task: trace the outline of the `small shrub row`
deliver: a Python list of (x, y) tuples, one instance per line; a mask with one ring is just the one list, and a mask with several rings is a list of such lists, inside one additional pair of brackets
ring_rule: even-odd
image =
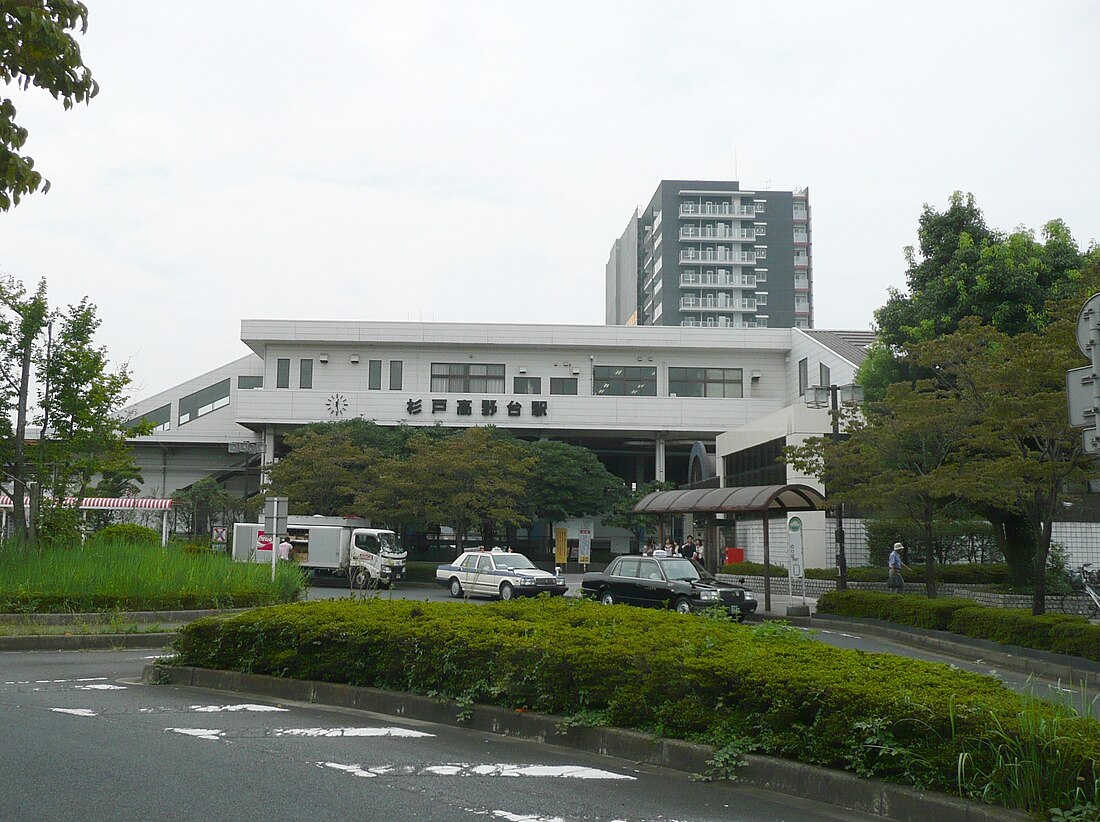
[(848, 590), (844, 592), (827, 592), (818, 599), (819, 612), (845, 616), (875, 618), (910, 626), (941, 630), (1000, 643), (1065, 654), (1100, 661), (1100, 625), (1091, 624), (1085, 617), (1059, 614), (1033, 615), (1026, 610), (985, 607), (964, 599), (928, 599), (922, 596)]
[[(958, 565), (935, 565), (936, 578), (940, 583), (955, 584), (992, 585), (1006, 583), (1008, 579), (1008, 570), (1005, 564), (958, 564)], [(888, 570), (884, 567), (848, 567), (848, 580), (855, 582), (887, 582)], [(720, 572), (737, 576), (763, 576), (764, 564), (751, 562), (726, 564)], [(807, 568), (806, 577), (810, 579), (833, 580), (837, 579), (837, 570), (833, 568)], [(771, 577), (785, 578), (789, 575), (785, 566), (769, 565)], [(910, 577), (913, 582), (923, 581), (923, 567), (916, 567)]]
[[(375, 600), (313, 602), (259, 609), (228, 618), (201, 620), (184, 627), (176, 644), (181, 664), (448, 696), (455, 699), (568, 715), (579, 711), (617, 725), (724, 746), (734, 741), (746, 749), (923, 787), (975, 795), (1008, 797), (997, 781), (1008, 779), (987, 734), (992, 720), (1009, 739), (1022, 736), (1019, 717), (1029, 711), (1060, 728), (1038, 766), (1061, 768), (1071, 784), (1093, 785), (1100, 748), (1100, 723), (1048, 702), (1031, 705), (996, 680), (933, 663), (829, 647), (792, 632), (756, 628), (660, 611), (542, 597), (532, 600), (481, 605)], [(1071, 798), (1045, 789), (1033, 810), (1072, 804)], [(970, 766), (961, 784), (957, 767), (962, 755)], [(1066, 784), (1043, 777), (1039, 785)]]

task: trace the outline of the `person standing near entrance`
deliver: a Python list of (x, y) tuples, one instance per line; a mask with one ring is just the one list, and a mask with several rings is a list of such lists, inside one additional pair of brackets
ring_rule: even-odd
[(904, 580), (900, 569), (912, 570), (902, 559), (901, 553), (904, 549), (902, 542), (896, 542), (889, 556), (888, 563), (888, 588), (892, 591), (900, 593), (903, 589), (904, 585)]
[(288, 537), (284, 536), (278, 547), (278, 556), (281, 561), (289, 561), (292, 547), (291, 543), (289, 541)]

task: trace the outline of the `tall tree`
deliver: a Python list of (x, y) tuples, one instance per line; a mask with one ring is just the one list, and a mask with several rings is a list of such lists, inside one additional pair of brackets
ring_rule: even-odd
[(319, 514), (331, 516), (351, 516), (358, 513), (357, 498), (370, 483), (377, 482), (377, 470), (384, 456), (379, 449), (362, 444), (359, 429), (338, 423), (309, 427), (286, 436), (285, 443), (291, 450), (271, 470), (271, 485), (274, 493), (288, 497), (293, 514)]
[[(85, 496), (94, 476), (105, 468), (117, 471), (132, 463), (124, 444), (128, 433), (119, 416), (131, 378), (125, 365), (111, 372), (106, 351), (93, 343), (99, 324), (94, 305), (85, 300), (63, 311), (50, 310), (45, 281), (30, 295), (19, 281), (9, 278), (0, 282), (0, 402), (15, 425), (8, 423), (3, 444), (7, 478), (12, 483), (13, 519), (16, 533), (33, 539), (33, 523), (28, 521), (24, 500), (31, 480), (48, 490), (46, 514), (68, 495)], [(39, 438), (28, 440), (28, 425), (39, 426)]]
[[(99, 90), (90, 70), (83, 64), (79, 47), (71, 32), (87, 32), (88, 10), (83, 3), (72, 0), (0, 0), (0, 80), (25, 90), (32, 85), (47, 90), (68, 109), (76, 103), (89, 101)], [(16, 109), (11, 99), (0, 97), (0, 211), (5, 211), (20, 202), (21, 197), (40, 189), (48, 192), (49, 184), (35, 168), (33, 159), (22, 152), (29, 132), (15, 123)]]
[(525, 506), (535, 519), (549, 522), (588, 515), (599, 516), (613, 509), (626, 491), (623, 482), (607, 470), (592, 451), (583, 447), (552, 440), (539, 440), (526, 444), (527, 451), (537, 459), (529, 482)]

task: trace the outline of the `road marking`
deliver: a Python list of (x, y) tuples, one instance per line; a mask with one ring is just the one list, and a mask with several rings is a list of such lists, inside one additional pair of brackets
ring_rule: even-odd
[(225, 732), (215, 729), (187, 728), (173, 727), (165, 728), (166, 731), (211, 741), (219, 741)]
[(423, 738), (434, 737), (434, 734), (427, 733), (399, 727), (346, 727), (342, 728), (302, 728), (274, 729), (274, 735), (279, 736), (320, 737), (390, 737)]
[(550, 817), (545, 817), (535, 814), (517, 814), (501, 810), (493, 810), (492, 816), (512, 822), (564, 822), (563, 818), (558, 816)]
[(75, 716), (88, 717), (94, 717), (98, 715), (94, 710), (79, 708), (75, 709), (63, 708), (50, 708), (51, 711)]
[(331, 762), (317, 762), (318, 767), (335, 769), (365, 778), (389, 775), (423, 776), (427, 775), (444, 776), (537, 777), (635, 781), (636, 777), (618, 774), (600, 769), (572, 765), (560, 766), (538, 765), (500, 764), (477, 765), (465, 763), (452, 763), (422, 767), (414, 766), (393, 766), (365, 767), (359, 764), (348, 765)]
[(93, 677), (73, 679), (38, 680), (12, 681), (6, 681), (2, 684), (9, 685), (44, 684), (54, 684), (74, 682), (82, 682), (103, 681), (109, 678), (104, 676), (102, 677)]
[(218, 712), (237, 712), (241, 711), (256, 712), (289, 712), (289, 709), (274, 706), (245, 703), (246, 704), (228, 705), (211, 705), (207, 706), (191, 705), (190, 709), (197, 712), (211, 713)]
[(126, 690), (125, 686), (116, 685), (104, 683), (100, 683), (94, 684), (76, 686), (76, 690)]

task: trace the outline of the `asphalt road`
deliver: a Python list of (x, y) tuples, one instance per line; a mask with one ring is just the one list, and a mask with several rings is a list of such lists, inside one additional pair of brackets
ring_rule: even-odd
[(777, 822), (781, 820), (870, 820), (865, 817), (728, 783), (698, 783), (685, 774), (599, 756), (455, 728), (373, 714), (239, 697), (192, 688), (141, 685), (139, 675), (154, 654), (130, 652), (0, 652), (0, 819), (36, 820), (265, 820), (504, 820), (510, 822), (570, 822), (574, 820), (707, 820)]

